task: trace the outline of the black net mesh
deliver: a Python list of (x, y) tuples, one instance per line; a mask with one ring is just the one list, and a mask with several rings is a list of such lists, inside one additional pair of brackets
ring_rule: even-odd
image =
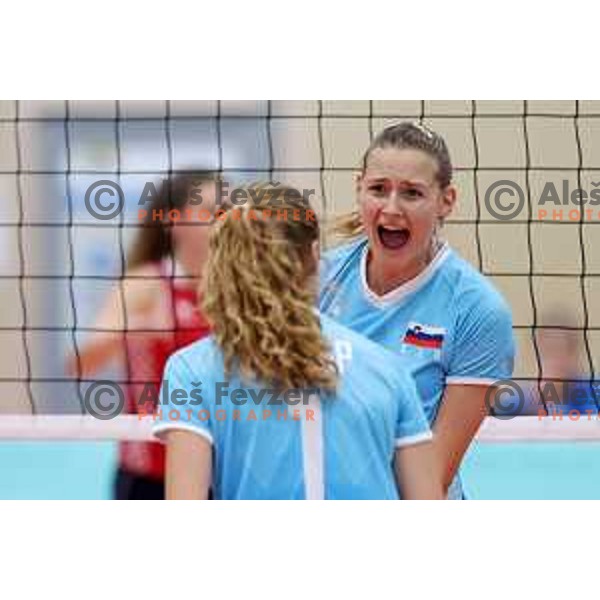
[[(86, 336), (94, 330), (97, 313), (109, 290), (116, 284), (122, 292), (126, 270), (127, 249), (140, 225), (137, 210), (144, 185), (196, 169), (211, 169), (233, 183), (269, 179), (316, 191), (318, 213), (326, 219), (353, 207), (353, 175), (370, 140), (386, 124), (403, 120), (420, 121), (444, 135), (452, 153), (459, 192), (459, 206), (444, 228), (451, 244), (499, 287), (512, 306), (518, 350), (515, 378), (542, 387), (543, 350), (538, 339), (544, 330), (572, 332), (579, 355), (576, 377), (586, 379), (594, 390), (600, 352), (600, 323), (593, 308), (600, 303), (600, 242), (597, 235), (600, 212), (591, 195), (600, 183), (600, 103), (579, 101), (526, 102), (518, 101), (294, 101), (222, 102), (215, 101), (117, 102), (7, 102), (0, 102), (0, 226), (4, 258), (0, 264), (0, 292), (3, 298), (0, 332), (2, 412), (81, 412), (86, 381), (65, 375), (65, 356), (77, 356)], [(123, 190), (124, 207), (111, 218), (95, 218), (86, 207), (85, 192), (97, 181), (111, 181)], [(491, 212), (489, 190), (499, 181), (514, 182), (523, 193), (524, 203), (511, 218)], [(131, 377), (127, 353), (124, 365), (114, 366), (113, 380), (127, 382)], [(581, 206), (571, 200), (574, 189), (586, 190), (587, 203)], [(550, 182), (561, 202), (540, 200)], [(128, 311), (122, 294), (122, 333), (128, 330)]]

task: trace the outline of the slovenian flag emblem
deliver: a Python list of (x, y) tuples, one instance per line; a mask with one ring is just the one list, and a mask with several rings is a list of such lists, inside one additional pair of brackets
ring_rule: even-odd
[(405, 334), (403, 342), (409, 344), (423, 348), (436, 349), (441, 349), (444, 339), (446, 333), (446, 329), (440, 327), (428, 326), (417, 323), (409, 323), (408, 328)]

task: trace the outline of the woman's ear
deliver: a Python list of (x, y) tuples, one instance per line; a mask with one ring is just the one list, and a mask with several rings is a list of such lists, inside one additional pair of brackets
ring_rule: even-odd
[(455, 185), (451, 184), (446, 187), (440, 200), (439, 212), (438, 216), (444, 220), (450, 215), (453, 210), (457, 200), (457, 189)]
[(360, 196), (363, 180), (363, 174), (361, 173), (357, 173), (354, 178), (356, 199), (357, 197), (357, 200)]
[(312, 257), (315, 263), (315, 265), (318, 265), (320, 260), (320, 243), (318, 239), (312, 243), (311, 248)]
[(320, 249), (319, 240), (315, 240), (310, 246), (310, 250), (308, 256), (305, 256), (304, 275), (307, 279), (307, 285), (311, 288), (318, 289), (319, 273)]

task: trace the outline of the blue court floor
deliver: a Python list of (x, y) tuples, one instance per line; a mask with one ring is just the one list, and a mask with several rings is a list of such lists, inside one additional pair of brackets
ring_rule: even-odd
[[(468, 496), (473, 499), (600, 499), (600, 444), (581, 443), (523, 444), (495, 444), (475, 445), (466, 459), (463, 476)], [(88, 442), (0, 442), (0, 499), (109, 499), (116, 454), (116, 445), (109, 442), (92, 443)]]

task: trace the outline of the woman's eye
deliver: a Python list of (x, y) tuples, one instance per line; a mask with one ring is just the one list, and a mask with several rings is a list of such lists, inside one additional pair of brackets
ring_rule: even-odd
[(376, 185), (369, 186), (369, 191), (375, 194), (383, 194), (384, 192), (384, 186), (379, 184), (374, 184)]
[(420, 190), (414, 188), (410, 188), (404, 191), (404, 195), (408, 197), (409, 198), (414, 199), (421, 198), (422, 194)]

